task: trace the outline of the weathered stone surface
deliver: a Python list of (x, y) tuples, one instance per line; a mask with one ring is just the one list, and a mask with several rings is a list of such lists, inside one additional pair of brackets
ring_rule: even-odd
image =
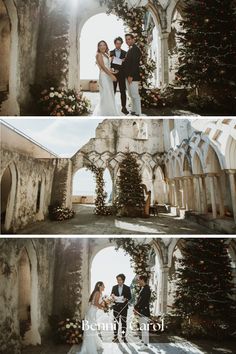
[[(40, 344), (42, 340), (49, 338), (52, 334), (48, 317), (57, 315), (61, 320), (70, 317), (83, 318), (88, 305), (89, 294), (91, 293), (91, 270), (93, 260), (97, 253), (107, 247), (116, 245), (107, 238), (88, 238), (44, 239), (16, 239), (0, 239), (0, 352), (10, 354), (20, 354), (22, 346)], [(151, 247), (149, 266), (152, 274), (149, 285), (157, 292), (158, 297), (154, 304), (153, 309), (154, 314), (165, 313), (171, 308), (175, 286), (176, 263), (181, 256), (185, 239), (169, 238), (139, 238), (139, 241), (149, 243)], [(236, 282), (235, 264), (236, 260), (235, 247), (235, 241), (232, 237), (227, 242), (233, 269), (233, 281)], [(29, 321), (28, 326), (22, 336), (22, 299), (24, 308), (28, 311)], [(28, 271), (30, 276), (26, 277)]]

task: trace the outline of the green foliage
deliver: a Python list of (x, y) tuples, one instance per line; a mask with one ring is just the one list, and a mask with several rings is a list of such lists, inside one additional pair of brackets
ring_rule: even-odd
[(142, 183), (142, 179), (139, 167), (137, 162), (135, 158), (132, 153), (127, 151), (123, 160), (119, 165), (120, 169), (120, 173), (117, 179), (117, 192), (116, 205), (119, 215), (124, 216), (140, 216), (143, 214), (144, 202), (145, 204)]
[(75, 90), (56, 87), (53, 85), (47, 88), (43, 88), (40, 86), (35, 86), (30, 89), (36, 100), (38, 108), (40, 115), (61, 116), (79, 116), (88, 114), (90, 112), (91, 104), (89, 100), (83, 96), (82, 92), (76, 92)]
[(186, 239), (183, 251), (183, 257), (180, 261), (179, 267), (177, 273), (177, 285), (173, 307), (174, 314), (183, 318), (183, 332), (189, 336), (192, 332), (192, 335), (211, 335), (228, 330), (231, 322), (233, 322), (232, 317), (235, 312), (235, 303), (231, 297), (233, 293), (232, 270), (228, 253), (225, 239), (210, 239), (203, 238), (199, 239)]
[(61, 207), (63, 206), (57, 205), (59, 206), (54, 205), (50, 205), (48, 208), (49, 212), (49, 218), (54, 221), (61, 221), (70, 219), (74, 217), (75, 213), (72, 209)]
[(104, 170), (103, 168), (99, 168), (94, 165), (89, 165), (87, 169), (91, 170), (94, 174), (96, 182), (96, 192), (95, 207), (95, 211), (94, 211), (96, 215), (111, 215), (112, 213), (112, 208), (107, 206), (106, 205), (106, 200), (107, 194), (105, 191), (105, 184), (103, 176)]
[(200, 0), (185, 0), (184, 13), (184, 18), (181, 22), (183, 29), (179, 34), (180, 47), (179, 52), (180, 66), (177, 75), (181, 83), (193, 87), (211, 87), (213, 96), (216, 97), (219, 104), (227, 106), (229, 101), (235, 105), (236, 101), (236, 28), (235, 3), (233, 0), (224, 1), (218, 0), (210, 0), (206, 1)]
[[(152, 245), (140, 242), (137, 240), (129, 238), (115, 238), (110, 240), (116, 242), (116, 250), (123, 249), (126, 254), (130, 256), (131, 265), (134, 271), (137, 276), (142, 275), (147, 276), (149, 280), (151, 274), (149, 264), (149, 259), (151, 250), (151, 246)], [(134, 298), (139, 294), (140, 289), (137, 283), (135, 281), (134, 285)], [(152, 291), (151, 298), (151, 304), (157, 299), (155, 291)]]
[(135, 36), (136, 42), (141, 51), (142, 55), (140, 63), (140, 73), (141, 77), (140, 88), (140, 93), (142, 101), (142, 105), (146, 107), (158, 106), (157, 105), (159, 98), (157, 92), (152, 89), (151, 79), (156, 68), (156, 62), (149, 57), (148, 52), (149, 47), (148, 44), (147, 32), (144, 28), (145, 17), (148, 10), (145, 7), (129, 8), (125, 0), (107, 0), (105, 2), (108, 7), (108, 14), (112, 13), (116, 15), (123, 20), (127, 28), (127, 32), (131, 33)]

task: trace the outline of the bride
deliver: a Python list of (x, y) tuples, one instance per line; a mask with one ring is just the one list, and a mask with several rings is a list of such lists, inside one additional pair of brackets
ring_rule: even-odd
[(114, 90), (113, 85), (113, 81), (117, 81), (116, 77), (112, 72), (110, 66), (110, 60), (108, 46), (106, 42), (103, 40), (98, 43), (96, 59), (96, 62), (100, 70), (99, 79), (100, 100), (93, 113), (93, 116), (118, 116), (120, 115), (116, 106)]
[(97, 313), (98, 309), (104, 309), (104, 303), (102, 299), (102, 293), (105, 288), (103, 281), (97, 282), (93, 291), (89, 299), (89, 304), (88, 309), (85, 316), (85, 327), (82, 347), (81, 350), (78, 354), (95, 354), (103, 352), (103, 346), (102, 341), (99, 336), (97, 330), (95, 329), (97, 324)]

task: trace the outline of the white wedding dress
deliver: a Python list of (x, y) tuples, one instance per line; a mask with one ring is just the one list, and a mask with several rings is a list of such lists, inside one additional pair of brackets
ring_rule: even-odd
[[(97, 315), (98, 307), (94, 305), (94, 297), (89, 305), (85, 317), (85, 322), (88, 326), (85, 325), (86, 330), (84, 330), (83, 341), (81, 351), (77, 354), (101, 354), (103, 350), (103, 344), (101, 339), (98, 334), (98, 331), (93, 329), (96, 327), (97, 323)], [(99, 300), (99, 304), (101, 304), (103, 300), (102, 299), (102, 295), (101, 295)], [(86, 328), (89, 327), (89, 329)]]
[[(117, 106), (116, 106), (113, 82), (110, 76), (106, 73), (99, 67), (100, 71), (99, 76), (99, 83), (100, 99), (98, 104), (95, 108), (94, 113), (93, 111), (93, 116), (120, 116), (121, 114), (118, 110)], [(105, 55), (103, 55), (104, 64), (106, 68), (110, 70), (110, 59)]]

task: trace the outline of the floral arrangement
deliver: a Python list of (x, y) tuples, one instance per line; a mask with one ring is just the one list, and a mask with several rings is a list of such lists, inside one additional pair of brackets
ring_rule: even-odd
[(49, 206), (49, 218), (54, 221), (61, 221), (73, 218), (75, 214), (75, 213), (72, 209), (61, 207), (63, 206)]
[(80, 343), (82, 340), (83, 335), (82, 334), (82, 326), (81, 321), (80, 321), (76, 319), (71, 319), (67, 318), (66, 320), (61, 321), (58, 323), (57, 332), (60, 342), (66, 343), (71, 345)]
[(95, 211), (94, 211), (96, 215), (101, 215), (105, 216), (114, 214), (113, 213), (113, 208), (110, 206), (105, 205), (105, 201), (107, 196), (107, 194), (104, 189), (105, 188), (105, 184), (103, 176), (104, 170), (103, 168), (99, 168), (94, 165), (88, 165), (87, 167), (90, 171), (94, 173), (95, 178), (96, 182), (96, 192), (95, 207)]
[(150, 58), (148, 52), (148, 29), (146, 30), (144, 29), (145, 25), (145, 17), (148, 10), (144, 7), (132, 7), (130, 8), (125, 0), (119, 0), (115, 1), (111, 0), (107, 0), (103, 2), (105, 2), (108, 7), (108, 14), (114, 13), (118, 18), (122, 19), (130, 32), (133, 33), (136, 39), (136, 42), (142, 53), (142, 57), (140, 63), (141, 86), (140, 90), (142, 102), (142, 105), (145, 107), (156, 106), (158, 100), (158, 96), (153, 94), (151, 87), (151, 80), (156, 67), (155, 61)]
[[(149, 279), (151, 274), (149, 264), (149, 257), (151, 249), (151, 248), (150, 244), (147, 244), (139, 242), (133, 239), (121, 238), (117, 239), (110, 239), (110, 240), (115, 242), (116, 244), (116, 250), (122, 249), (130, 256), (131, 260), (131, 265), (136, 275), (143, 275), (148, 277)], [(151, 303), (155, 301), (157, 297), (155, 291), (152, 291), (151, 299)], [(134, 287), (135, 297), (139, 292), (139, 288), (138, 284), (135, 284)]]
[(143, 95), (141, 89), (142, 102), (142, 106), (146, 108), (150, 108), (151, 107), (155, 108), (165, 106), (165, 104), (162, 99), (161, 94), (161, 90), (157, 88), (147, 88), (146, 90), (145, 88)]
[(49, 89), (45, 89), (40, 92), (39, 105), (43, 113), (47, 115), (54, 116), (79, 116), (88, 114), (90, 112), (91, 104), (89, 100), (83, 96), (82, 92), (77, 92), (71, 89), (67, 90), (62, 88), (54, 88), (52, 85)]
[(114, 304), (114, 298), (111, 296), (105, 296), (103, 299), (103, 310), (105, 313), (109, 313), (111, 310)]

